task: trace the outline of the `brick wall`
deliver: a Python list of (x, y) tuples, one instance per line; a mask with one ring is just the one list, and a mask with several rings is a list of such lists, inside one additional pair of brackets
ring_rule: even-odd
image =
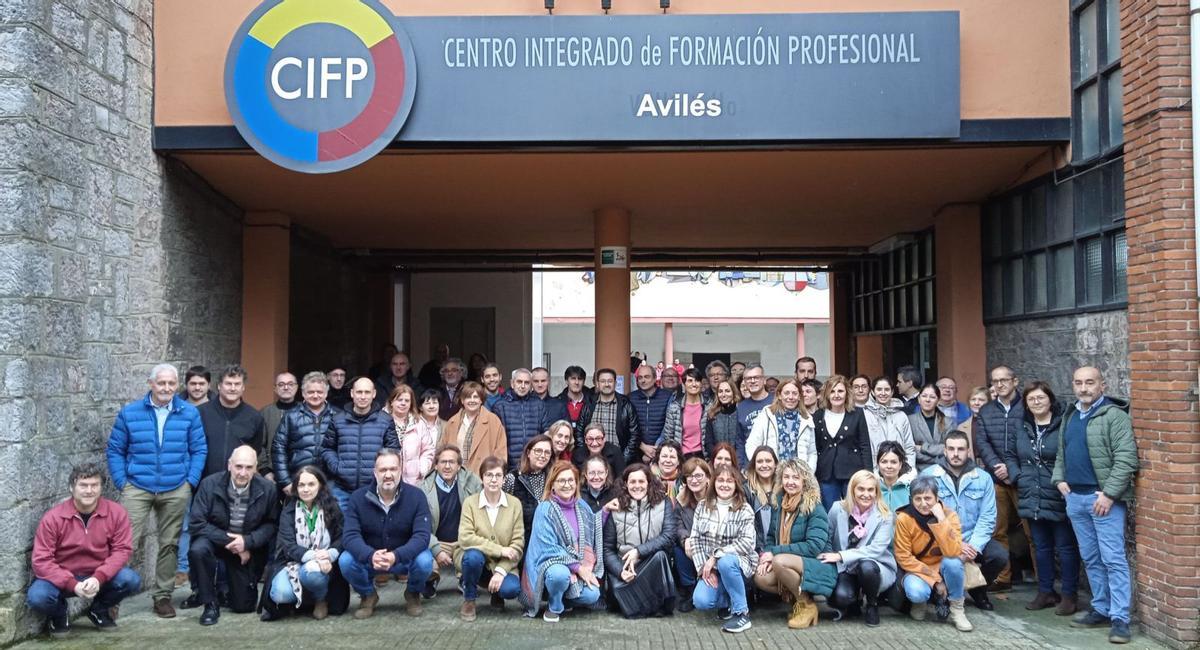
[(0, 645), (29, 632), (32, 620), (24, 616), (23, 590), (29, 582), (29, 554), (35, 525), (48, 506), (66, 495), (66, 478), (73, 463), (100, 459), (117, 408), (146, 391), (146, 374), (158, 362), (222, 364), (236, 359), (240, 346), (241, 280), (241, 230), (239, 212), (178, 165), (157, 158), (151, 146), (152, 64), (152, 0), (0, 0), (0, 468)]
[(1137, 603), (1144, 632), (1180, 648), (1200, 642), (1200, 487), (1195, 478), (1200, 465), (1200, 436), (1196, 394), (1200, 349), (1193, 223), (1194, 207), (1192, 182), (1188, 5), (1187, 0), (1121, 0), (1121, 18), (1124, 91), (1126, 225), (1128, 241), (1129, 347), (1134, 420), (1142, 466), (1137, 485), (1138, 580)]

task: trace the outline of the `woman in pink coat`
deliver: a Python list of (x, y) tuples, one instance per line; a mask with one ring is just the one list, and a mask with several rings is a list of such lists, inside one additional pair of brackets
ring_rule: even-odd
[(415, 396), (413, 391), (407, 384), (401, 384), (392, 391), (383, 409), (392, 416), (394, 433), (385, 438), (385, 447), (389, 441), (400, 451), (402, 462), (402, 480), (406, 483), (419, 487), (423, 479), (432, 470), (435, 453), (435, 440), (426, 428), (417, 426), (417, 417), (413, 411)]

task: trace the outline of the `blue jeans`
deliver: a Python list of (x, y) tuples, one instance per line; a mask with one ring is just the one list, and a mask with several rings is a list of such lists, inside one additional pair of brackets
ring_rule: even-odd
[[(368, 563), (359, 563), (350, 552), (343, 552), (338, 560), (342, 574), (355, 592), (362, 596), (367, 596), (375, 593), (374, 577), (380, 573)], [(408, 574), (406, 591), (419, 594), (426, 584), (433, 570), (434, 559), (430, 551), (425, 549), (409, 563), (396, 562), (387, 573), (396, 576)]]
[(674, 548), (674, 557), (679, 586), (683, 588), (691, 588), (697, 583), (697, 573), (693, 562), (691, 558), (687, 556), (682, 546), (676, 545)]
[[(45, 616), (60, 617), (67, 615), (67, 599), (77, 596), (74, 592), (61, 590), (49, 581), (36, 578), (27, 591), (26, 602), (29, 608)], [(130, 568), (124, 567), (110, 580), (102, 585), (97, 595), (92, 601), (91, 609), (104, 610), (117, 605), (121, 600), (141, 590), (141, 577)], [(90, 576), (76, 576), (77, 580), (83, 580)]]
[[(330, 575), (317, 571), (309, 571), (302, 563), (298, 570), (301, 586), (310, 596), (313, 601), (320, 601), (325, 599), (329, 587)], [(294, 592), (286, 569), (281, 569), (271, 580), (269, 595), (272, 601), (279, 605), (294, 604), (298, 601)]]
[(737, 555), (724, 555), (716, 561), (716, 570), (719, 575), (718, 585), (715, 589), (702, 579), (697, 581), (693, 594), (693, 605), (697, 610), (710, 610), (726, 606), (735, 614), (749, 613), (746, 592), (746, 584)]
[[(469, 549), (464, 552), (461, 563), (460, 580), (465, 600), (475, 600), (478, 595), (479, 586), (487, 584), (490, 580), (490, 575), (485, 578), (484, 571), (486, 564), (486, 558), (482, 552), (476, 549)], [(516, 598), (520, 592), (520, 582), (516, 575), (507, 572), (496, 595), (506, 600)]]
[[(942, 558), (940, 572), (947, 589), (948, 598), (952, 600), (959, 600), (964, 598), (965, 575), (963, 562), (958, 558)], [(909, 601), (915, 603), (927, 603), (932, 594), (932, 589), (927, 582), (914, 574), (905, 574), (903, 582), (903, 588)]]
[(190, 499), (184, 514), (183, 524), (178, 544), (178, 556), (176, 573), (189, 573), (189, 569), (188, 550), (190, 546), (190, 525), (189, 527), (191, 502)]
[(1062, 593), (1073, 596), (1077, 593), (1080, 564), (1079, 549), (1069, 520), (1057, 522), (1030, 519), (1028, 522), (1035, 549), (1035, 560), (1038, 576), (1038, 587), (1040, 592), (1047, 593), (1054, 591), (1055, 563), (1056, 554), (1060, 565), (1062, 576)]
[(598, 588), (581, 584), (582, 589), (578, 598), (564, 598), (564, 594), (569, 586), (571, 574), (569, 569), (565, 565), (551, 565), (546, 571), (545, 578), (545, 587), (549, 597), (548, 610), (556, 614), (561, 614), (567, 606), (591, 606), (599, 600), (600, 592)]
[(1067, 512), (1076, 535), (1080, 552), (1092, 591), (1091, 607), (1099, 614), (1128, 624), (1131, 595), (1130, 573), (1125, 551), (1125, 526), (1127, 507), (1123, 501), (1115, 501), (1108, 514), (1102, 517), (1093, 514), (1092, 509), (1097, 498), (1097, 494), (1078, 494), (1071, 492), (1066, 496)]
[(844, 498), (848, 485), (848, 481), (835, 480), (828, 482), (819, 482), (820, 494), (822, 506), (827, 512), (831, 508), (834, 503)]

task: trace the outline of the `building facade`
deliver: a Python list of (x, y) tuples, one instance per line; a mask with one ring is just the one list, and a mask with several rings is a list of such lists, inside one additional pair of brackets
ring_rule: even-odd
[[(1070, 368), (1088, 362), (1103, 369), (1113, 392), (1130, 396), (1141, 460), (1134, 521), (1137, 618), (1147, 634), (1182, 648), (1200, 641), (1200, 584), (1179, 568), (1200, 566), (1200, 503), (1193, 480), (1200, 463), (1197, 381), (1200, 359), (1188, 3), (1183, 0), (853, 0), (685, 0), (616, 2), (607, 13), (598, 2), (507, 0), (449, 5), (428, 0), (328, 3), (370, 8), (374, 27), (325, 34), (347, 48), (338, 67), (304, 68), (312, 16), (273, 31), (256, 20), (275, 4), (244, 0), (192, 3), (143, 0), (16, 0), (0, 10), (0, 462), (0, 641), (25, 634), (23, 604), (33, 526), (62, 490), (71, 465), (100, 453), (118, 405), (144, 392), (148, 370), (158, 361), (215, 366), (238, 361), (250, 369), (250, 402), (266, 403), (275, 371), (371, 365), (385, 342), (412, 348), (418, 364), (434, 341), (428, 309), (501, 306), (462, 273), (511, 274), (512, 291), (531, 296), (533, 268), (547, 263), (595, 271), (594, 363), (620, 368), (631, 348), (630, 271), (813, 268), (829, 272), (829, 370), (876, 374), (907, 362), (975, 386), (997, 362), (1067, 393)], [(236, 84), (237, 51), (276, 71), (274, 105)], [(321, 137), (287, 138), (257, 122), (268, 106)], [(505, 367), (537, 360), (523, 341), (495, 353)], [(527, 302), (496, 325), (524, 333), (534, 327)], [(322, 96), (343, 100), (332, 114), (291, 107)], [(370, 101), (384, 102), (390, 121), (355, 118)], [(388, 26), (400, 25), (396, 51), (371, 47), (389, 41)], [(579, 35), (576, 42), (551, 39), (550, 24)], [(374, 91), (359, 103), (351, 88), (358, 81)], [(846, 90), (861, 86), (879, 91), (866, 99)]]

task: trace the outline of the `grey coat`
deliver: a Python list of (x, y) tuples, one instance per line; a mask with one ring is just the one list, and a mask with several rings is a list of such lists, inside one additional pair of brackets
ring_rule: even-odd
[(917, 412), (908, 416), (913, 440), (917, 448), (916, 455), (916, 466), (918, 471), (922, 471), (927, 467), (937, 464), (944, 455), (944, 441), (947, 434), (954, 430), (954, 421), (950, 418), (942, 417), (942, 424), (936, 432), (930, 431), (927, 422), (919, 410)]
[(895, 515), (891, 513), (882, 516), (877, 506), (869, 515), (866, 526), (866, 535), (854, 548), (848, 548), (849, 525), (850, 515), (844, 510), (841, 500), (834, 503), (829, 512), (830, 540), (831, 551), (841, 553), (842, 561), (837, 564), (837, 569), (840, 573), (852, 568), (863, 560), (874, 560), (879, 566), (881, 577), (880, 592), (891, 586), (896, 580), (897, 568), (891, 545), (893, 540)]

